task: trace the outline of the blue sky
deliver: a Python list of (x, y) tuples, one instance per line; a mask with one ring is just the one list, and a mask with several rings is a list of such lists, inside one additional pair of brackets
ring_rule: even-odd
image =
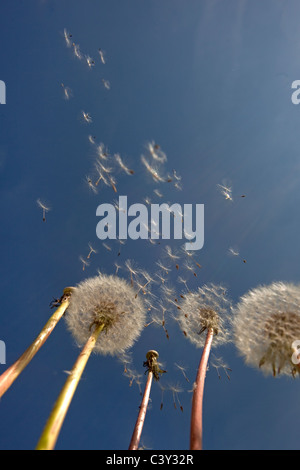
[[(151, 0), (63, 0), (11, 0), (0, 4), (0, 79), (7, 84), (7, 104), (0, 107), (0, 130), (1, 288), (0, 339), (6, 343), (8, 366), (17, 359), (36, 336), (51, 314), (48, 302), (61, 295), (63, 289), (101, 271), (114, 274), (116, 261), (122, 265), (120, 275), (129, 278), (123, 264), (129, 258), (154, 275), (157, 270), (156, 261), (163, 258), (166, 243), (155, 246), (144, 240), (126, 242), (118, 258), (118, 244), (111, 242), (109, 252), (96, 237), (96, 208), (100, 203), (111, 203), (119, 195), (127, 195), (130, 203), (143, 203), (146, 196), (154, 202), (173, 202), (205, 205), (205, 245), (194, 257), (204, 267), (188, 279), (190, 290), (209, 282), (222, 283), (227, 287), (233, 304), (251, 288), (276, 281), (299, 282), (299, 217), (300, 191), (299, 136), (300, 108), (291, 102), (291, 83), (300, 78), (299, 62), (300, 36), (298, 24), (300, 5), (297, 1), (219, 0)], [(232, 344), (212, 352), (222, 357), (232, 370), (230, 382), (223, 373), (221, 381), (212, 366), (207, 375), (204, 410), (204, 448), (209, 449), (298, 449), (297, 424), (300, 411), (298, 380), (265, 378), (259, 371), (246, 367)], [(92, 356), (73, 400), (57, 445), (57, 449), (128, 449), (141, 397), (138, 386), (124, 376), (122, 364), (114, 357)], [(62, 319), (42, 349), (0, 402), (0, 449), (30, 449), (34, 448), (57, 396), (79, 352)], [(147, 349), (157, 349), (168, 373), (161, 379), (161, 385), (179, 384), (183, 391), (179, 395), (184, 411), (174, 408), (171, 391), (164, 392), (164, 407), (160, 411), (161, 389), (154, 383), (151, 395), (152, 400), (142, 435), (142, 443), (146, 448), (173, 450), (188, 449), (192, 387), (201, 353), (183, 335), (169, 314), (166, 324), (171, 338), (166, 340), (163, 328), (149, 326), (132, 349), (133, 366), (141, 375)], [(133, 176), (117, 174), (117, 196), (108, 186), (94, 194), (89, 190), (84, 178), (94, 170), (95, 150), (88, 140), (88, 134), (105, 144), (111, 153), (119, 153), (135, 172)], [(172, 184), (156, 185), (146, 173), (141, 162), (146, 143), (155, 140), (167, 155), (166, 172), (174, 170), (182, 177), (182, 191), (176, 191)], [(63, 34), (66, 27), (84, 54), (90, 54), (97, 63), (92, 69), (74, 56), (72, 47), (67, 49)], [(224, 199), (216, 187), (225, 180), (232, 185), (233, 203)], [(98, 251), (84, 272), (78, 256), (87, 256), (89, 241)], [(35, 201), (39, 198), (50, 203), (51, 208), (45, 224)], [(247, 263), (228, 255), (228, 248), (236, 246)], [(64, 100), (61, 82), (72, 89), (72, 99)], [(82, 109), (91, 114), (93, 121), (89, 126), (81, 120)], [(185, 364), (189, 384), (174, 363)], [(169, 281), (180, 292), (174, 268)], [(100, 62), (99, 47), (105, 52), (106, 64)], [(163, 199), (155, 199), (154, 188), (163, 192)], [(110, 90), (104, 88), (102, 78), (110, 82)], [(172, 248), (180, 248), (179, 241), (170, 241)], [(188, 276), (181, 263), (180, 274)]]

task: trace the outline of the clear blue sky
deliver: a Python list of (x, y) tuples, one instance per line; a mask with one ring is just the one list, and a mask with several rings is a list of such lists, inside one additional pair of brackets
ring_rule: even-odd
[[(125, 0), (13, 0), (0, 4), (0, 79), (6, 82), (8, 103), (0, 107), (1, 312), (0, 317), (0, 339), (6, 342), (8, 366), (16, 360), (36, 336), (52, 312), (48, 306), (52, 298), (60, 296), (64, 287), (74, 285), (100, 270), (114, 274), (116, 261), (123, 265), (120, 275), (128, 277), (124, 265), (125, 259), (134, 259), (139, 266), (153, 274), (157, 271), (156, 261), (163, 258), (165, 243), (155, 246), (146, 241), (128, 241), (118, 258), (118, 244), (111, 242), (109, 252), (96, 237), (96, 209), (99, 204), (113, 201), (117, 196), (108, 186), (93, 195), (84, 179), (93, 169), (95, 153), (88, 139), (89, 133), (105, 144), (112, 154), (119, 153), (135, 171), (134, 176), (117, 175), (118, 194), (127, 195), (130, 203), (141, 202), (148, 196), (155, 202), (205, 204), (205, 245), (194, 257), (204, 267), (187, 281), (191, 289), (208, 282), (224, 283), (234, 304), (251, 288), (274, 281), (299, 282), (300, 177), (299, 142), (300, 108), (291, 102), (291, 83), (300, 78), (300, 37), (299, 24), (300, 6), (298, 1), (260, 0)], [(209, 449), (299, 449), (298, 424), (300, 412), (298, 380), (265, 378), (259, 371), (246, 367), (232, 344), (215, 351), (232, 369), (230, 382), (223, 373), (221, 381), (212, 366), (207, 375), (204, 410), (204, 448)], [(123, 375), (123, 365), (112, 357), (92, 356), (73, 400), (56, 449), (128, 449), (140, 402), (139, 388)], [(30, 449), (34, 448), (57, 396), (79, 352), (62, 319), (45, 345), (0, 403), (0, 449)], [(179, 395), (184, 411), (174, 408), (171, 391), (164, 393), (164, 407), (160, 411), (161, 391), (155, 383), (141, 441), (146, 448), (171, 450), (188, 449), (192, 387), (201, 353), (183, 335), (169, 314), (166, 324), (171, 338), (166, 339), (163, 329), (149, 326), (132, 349), (133, 368), (144, 375), (143, 363), (147, 349), (157, 349), (168, 373), (160, 380), (162, 385), (179, 384), (183, 391)], [(166, 172), (174, 169), (182, 178), (182, 192), (167, 184), (157, 185), (147, 176), (140, 159), (146, 143), (155, 140), (167, 155)], [(97, 61), (92, 70), (66, 47), (63, 33), (65, 27), (84, 54), (88, 54)], [(233, 202), (224, 200), (217, 187), (224, 179), (232, 183)], [(78, 256), (87, 256), (89, 241), (98, 249), (84, 273)], [(52, 206), (45, 224), (35, 201), (40, 197)], [(238, 258), (228, 256), (228, 247), (236, 246), (247, 263)], [(81, 119), (81, 110), (91, 113), (94, 122), (87, 126)], [(61, 83), (73, 90), (71, 100), (64, 100)], [(177, 273), (174, 268), (169, 279), (180, 294)], [(184, 364), (190, 384), (185, 379), (174, 363)], [(105, 50), (106, 64), (101, 64), (98, 48)], [(164, 194), (160, 201), (152, 191), (157, 188)], [(110, 90), (105, 89), (102, 79), (110, 81)], [(177, 249), (181, 243), (171, 241), (170, 245)], [(187, 276), (182, 264), (180, 274)]]

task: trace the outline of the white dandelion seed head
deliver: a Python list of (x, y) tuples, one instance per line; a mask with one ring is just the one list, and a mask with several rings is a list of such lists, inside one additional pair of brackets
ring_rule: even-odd
[(179, 303), (180, 308), (177, 319), (181, 328), (192, 343), (198, 347), (203, 347), (206, 339), (206, 333), (209, 329), (213, 329), (214, 333), (214, 337), (213, 346), (224, 344), (228, 342), (230, 338), (229, 319), (231, 303), (226, 294), (226, 290), (222, 285), (208, 284), (200, 288), (194, 292), (189, 292), (184, 294), (184, 298)]
[(300, 287), (291, 283), (275, 282), (268, 286), (260, 286), (250, 291), (241, 297), (240, 301), (234, 309), (233, 331), (236, 347), (248, 365), (260, 368), (265, 374), (282, 375), (295, 375), (300, 369), (292, 362), (292, 357), (295, 352), (292, 345), (293, 342), (300, 339)]
[(136, 295), (137, 291), (125, 280), (113, 275), (106, 275), (99, 273), (96, 277), (90, 278), (78, 284), (72, 293), (72, 297), (65, 317), (68, 329), (72, 334), (77, 344), (81, 346), (86, 343), (96, 325), (104, 323), (105, 327), (98, 339), (94, 349), (97, 353), (114, 355), (123, 353), (132, 346), (139, 336), (144, 327), (146, 316), (146, 309), (144, 303), (140, 297)]

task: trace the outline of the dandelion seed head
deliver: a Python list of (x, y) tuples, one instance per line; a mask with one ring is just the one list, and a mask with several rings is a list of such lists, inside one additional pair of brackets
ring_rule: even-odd
[(198, 291), (185, 293), (179, 304), (180, 308), (177, 319), (181, 328), (185, 333), (185, 336), (189, 338), (192, 343), (199, 347), (203, 347), (205, 342), (207, 330), (212, 329), (214, 332), (214, 337), (213, 346), (221, 345), (229, 341), (229, 324), (230, 302), (226, 295), (226, 290), (223, 286), (212, 284), (207, 284), (197, 290)]
[(241, 298), (234, 310), (233, 330), (236, 347), (248, 365), (260, 368), (266, 374), (279, 375), (290, 375), (295, 376), (299, 369), (292, 361), (294, 350), (292, 346), (293, 341), (300, 339), (300, 287), (291, 283), (275, 282), (268, 286), (261, 286), (251, 290)]
[(87, 279), (79, 284), (74, 289), (68, 310), (67, 309), (66, 318), (67, 327), (74, 337), (77, 344), (81, 346), (86, 343), (91, 334), (92, 328), (100, 324), (104, 324), (104, 330), (100, 335), (95, 347), (95, 352), (112, 355), (121, 354), (131, 347), (140, 334), (144, 326), (146, 317), (146, 311), (144, 303), (140, 297), (135, 297), (136, 292), (125, 280), (113, 275), (105, 275), (100, 273), (98, 276)]

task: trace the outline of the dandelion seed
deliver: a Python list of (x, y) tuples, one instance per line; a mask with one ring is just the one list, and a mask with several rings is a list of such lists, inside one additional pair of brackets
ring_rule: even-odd
[(224, 361), (223, 358), (219, 357), (219, 358), (213, 355), (213, 359), (211, 361), (211, 366), (215, 368), (217, 372), (219, 379), (221, 379), (221, 376), (219, 372), (219, 369), (223, 369), (229, 381), (230, 379), (230, 375), (229, 377), (228, 371), (232, 371), (227, 365)]
[(110, 90), (111, 86), (109, 81), (104, 79), (102, 79), (102, 82), (105, 89)]
[(102, 245), (106, 250), (111, 252), (112, 250), (112, 248), (107, 244), (103, 242)]
[(114, 264), (116, 268), (115, 275), (117, 275), (119, 271), (122, 267), (116, 263), (114, 263)]
[(128, 168), (124, 163), (119, 154), (115, 154), (114, 156), (121, 169), (128, 175), (133, 175), (134, 173), (134, 171)]
[(188, 261), (187, 260), (184, 264), (184, 268), (188, 270), (189, 272), (193, 273), (194, 277), (197, 277), (197, 275), (194, 269), (194, 267), (192, 263)]
[(121, 249), (122, 245), (126, 244), (125, 243), (125, 242), (126, 241), (122, 240), (119, 239), (118, 241), (119, 245), (118, 256), (117, 254), (118, 258), (121, 254)]
[(115, 193), (117, 193), (116, 182), (115, 178), (114, 178), (110, 175), (108, 175), (108, 178), (109, 182)]
[(93, 252), (94, 253), (96, 254), (97, 253), (97, 249), (96, 251), (91, 244), (90, 242), (88, 245), (89, 246), (89, 250), (90, 250), (87, 256), (87, 259), (91, 259), (90, 258)]
[(73, 50), (75, 57), (79, 59), (80, 60), (84, 59), (83, 58), (83, 56), (80, 50), (80, 46), (74, 43), (72, 43), (73, 49)]
[(162, 198), (163, 196), (163, 194), (157, 189), (155, 189), (154, 192), (158, 197)]
[(61, 86), (63, 90), (65, 100), (69, 100), (72, 95), (72, 91), (69, 87), (65, 86), (62, 82), (61, 85)]
[(185, 371), (187, 369), (183, 366), (179, 364), (175, 363), (174, 362), (175, 367), (176, 367), (180, 370), (184, 377), (187, 382), (189, 382), (188, 376), (187, 378)]
[(104, 53), (99, 47), (99, 50), (98, 50), (102, 64), (105, 64), (106, 62), (104, 54)]
[(228, 254), (235, 257), (239, 257), (243, 262), (244, 263), (248, 262), (247, 261), (241, 257), (238, 249), (236, 248), (230, 247), (228, 250)]
[(85, 57), (88, 67), (91, 68), (95, 66), (95, 61), (89, 56), (87, 56)]
[(130, 260), (126, 260), (125, 262), (125, 266), (130, 273), (131, 285), (132, 287), (134, 284), (134, 275), (135, 277), (138, 273), (138, 271), (137, 269), (134, 265), (134, 263)]
[(159, 259), (156, 263), (157, 266), (159, 266), (159, 268), (163, 270), (166, 274), (169, 274), (169, 270), (170, 271), (172, 270), (167, 266), (163, 264)]
[(159, 182), (164, 182), (166, 181), (159, 173), (157, 169), (153, 166), (152, 167), (143, 155), (141, 156), (141, 160), (149, 174), (151, 175), (154, 181)]
[(107, 160), (109, 155), (109, 153), (105, 147), (103, 143), (100, 143), (97, 147), (97, 153), (98, 157), (102, 160)]
[(187, 280), (183, 278), (180, 276), (178, 276), (178, 282), (182, 283), (182, 285), (183, 283), (185, 287), (187, 292), (191, 292), (190, 291), (187, 285)]
[(37, 199), (37, 205), (42, 209), (43, 213), (43, 220), (45, 223), (46, 219), (46, 213), (50, 211), (51, 210), (49, 206), (44, 203), (46, 202), (44, 202), (39, 199)]
[(132, 364), (132, 356), (129, 354), (124, 352), (120, 354), (119, 353), (118, 358), (119, 360), (122, 364), (124, 368), (124, 372), (122, 373), (127, 374), (128, 372), (128, 365)]
[(169, 385), (169, 389), (171, 390), (173, 397), (173, 404), (175, 409), (177, 409), (177, 405), (176, 402), (178, 403), (181, 411), (183, 412), (183, 407), (179, 399), (179, 393), (182, 393), (183, 391), (181, 387), (177, 385)]
[(81, 260), (82, 266), (82, 270), (85, 271), (85, 270), (89, 265), (90, 264), (86, 259), (81, 256), (79, 258), (80, 262)]
[(51, 413), (38, 444), (37, 450), (52, 450), (55, 446), (62, 425), (77, 387), (90, 355), (94, 351), (105, 355), (109, 354), (114, 355), (121, 354), (130, 348), (139, 336), (142, 330), (145, 321), (146, 311), (142, 300), (133, 296), (134, 292), (126, 281), (115, 276), (107, 276), (100, 273), (98, 276), (84, 281), (74, 288), (67, 313), (65, 318), (69, 330), (78, 344), (85, 344), (72, 370), (72, 374), (68, 378)]
[(85, 177), (85, 182), (86, 182), (89, 188), (92, 192), (96, 194), (97, 193), (97, 189), (93, 182), (92, 183), (92, 179), (88, 176)]
[(160, 163), (164, 163), (167, 161), (167, 157), (166, 155), (161, 149), (159, 145), (152, 141), (146, 144), (146, 147), (150, 153), (153, 159), (159, 162)]
[(232, 188), (229, 186), (218, 184), (217, 186), (222, 195), (224, 196), (226, 200), (233, 201), (232, 194)]
[(71, 38), (72, 38), (72, 34), (69, 33), (66, 29), (65, 27), (63, 34), (64, 34), (64, 37), (67, 47), (71, 47), (72, 43)]
[(291, 283), (275, 282), (270, 285), (258, 287), (245, 294), (234, 309), (234, 338), (237, 349), (248, 365), (260, 368), (266, 374), (271, 374), (275, 377), (279, 375), (290, 375), (295, 376), (300, 373), (300, 367), (293, 359), (294, 352), (293, 342), (300, 339), (300, 287)]
[(88, 138), (89, 142), (94, 145), (95, 143), (95, 138), (96, 140), (95, 136), (89, 135)]
[(90, 114), (83, 111), (82, 112), (82, 117), (85, 122), (89, 124), (90, 123), (92, 122), (92, 118), (91, 118)]

